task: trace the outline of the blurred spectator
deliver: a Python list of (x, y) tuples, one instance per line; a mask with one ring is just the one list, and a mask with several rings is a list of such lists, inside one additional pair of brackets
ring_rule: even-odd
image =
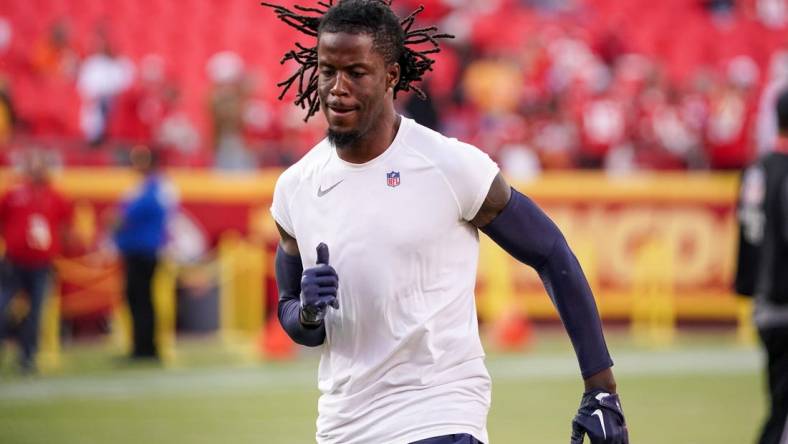
[(654, 151), (651, 155), (652, 166), (659, 168), (687, 168), (692, 158), (697, 166), (700, 162), (700, 135), (692, 125), (689, 113), (684, 109), (685, 104), (681, 100), (681, 95), (677, 89), (671, 88), (664, 94), (659, 94), (656, 103), (652, 104), (652, 108), (643, 131), (648, 134), (643, 138), (649, 141)]
[(745, 79), (738, 77), (737, 71), (733, 70), (723, 82), (715, 87), (710, 96), (709, 117), (705, 137), (706, 148), (711, 167), (715, 169), (742, 169), (752, 158), (752, 153), (750, 137), (754, 108), (750, 95), (749, 84)]
[(545, 119), (540, 125), (536, 126), (533, 142), (540, 155), (541, 163), (545, 169), (566, 169), (574, 167), (574, 161), (577, 156), (579, 141), (578, 129), (574, 122), (563, 109), (558, 108), (555, 112), (555, 119)]
[(54, 257), (60, 252), (62, 241), (67, 240), (67, 227), (71, 220), (72, 210), (71, 204), (53, 188), (49, 180), (48, 168), (44, 152), (31, 149), (24, 154), (22, 167), (24, 176), (21, 182), (13, 187), (0, 198), (0, 224), (6, 247), (7, 270), (0, 286), (0, 348), (6, 325), (5, 311), (11, 300), (19, 290), (23, 290), (29, 299), (29, 311), (21, 324), (19, 334), (20, 350), (19, 363), (22, 373), (36, 372), (35, 356), (38, 344), (40, 316), (43, 303), (48, 290)]
[(758, 17), (763, 24), (770, 28), (776, 29), (785, 28), (788, 24), (788, 0), (756, 0), (756, 12)]
[(17, 118), (15, 109), (8, 83), (6, 78), (0, 75), (0, 148), (6, 145), (11, 139), (17, 122)]
[(80, 120), (80, 126), (87, 141), (92, 144), (100, 144), (106, 139), (109, 123), (109, 117), (116, 97), (130, 86), (133, 79), (134, 69), (133, 65), (129, 60), (116, 55), (103, 31), (99, 31), (96, 36), (96, 52), (85, 59), (79, 71), (78, 80), (78, 89), (82, 99), (82, 106)]
[(170, 153), (181, 154), (193, 154), (197, 152), (201, 145), (200, 135), (197, 129), (185, 111), (182, 106), (181, 94), (175, 86), (170, 86), (165, 89), (163, 100), (164, 100), (163, 115), (154, 135), (154, 142)]
[(519, 182), (523, 182), (531, 180), (538, 176), (541, 171), (541, 166), (538, 158), (534, 152), (529, 146), (522, 144), (509, 144), (502, 147), (498, 155), (501, 168), (506, 177)]
[(712, 12), (716, 14), (728, 14), (732, 12), (735, 8), (736, 4), (736, 0), (701, 0), (701, 2), (705, 8)]
[(162, 162), (179, 158), (181, 154), (191, 154), (198, 150), (200, 141), (198, 132), (187, 115), (182, 110), (180, 95), (177, 85), (169, 79), (165, 60), (160, 55), (148, 54), (139, 63), (139, 75), (136, 83), (117, 97), (110, 120), (109, 139), (126, 150), (137, 145), (157, 145), (161, 150)]
[(608, 66), (613, 67), (621, 58), (627, 54), (626, 47), (619, 34), (616, 30), (611, 29), (606, 32), (597, 40), (595, 50), (602, 61)]
[(215, 163), (218, 168), (233, 170), (243, 170), (256, 167), (256, 162), (249, 153), (243, 136), (244, 130), (244, 113), (249, 93), (245, 80), (244, 65), (243, 60), (236, 54), (232, 52), (221, 52), (212, 56), (207, 65), (208, 74), (213, 84), (210, 99), (210, 108), (213, 126), (213, 140), (215, 152)]
[(473, 61), (467, 68), (463, 82), (463, 87), (466, 98), (484, 113), (495, 115), (505, 114), (513, 111), (519, 103), (522, 90), (522, 86), (520, 69), (511, 60), (504, 58), (486, 58)]
[(159, 255), (167, 240), (167, 223), (177, 204), (177, 199), (174, 189), (158, 172), (156, 154), (146, 147), (138, 146), (131, 151), (131, 160), (133, 168), (143, 176), (142, 183), (123, 203), (115, 235), (115, 242), (122, 255), (125, 269), (125, 293), (133, 321), (133, 348), (130, 358), (134, 360), (158, 360), (159, 356), (156, 344), (155, 331), (155, 316), (153, 304), (153, 279), (159, 259)]
[(777, 124), (777, 119), (775, 108), (778, 93), (788, 87), (788, 50), (783, 50), (773, 54), (770, 62), (769, 77), (762, 92), (758, 107), (758, 112), (756, 132), (756, 140), (757, 152), (761, 155), (773, 149), (776, 143), (778, 135)]
[(131, 146), (139, 144), (148, 145), (153, 141), (153, 135), (163, 119), (166, 105), (166, 95), (168, 86), (166, 81), (165, 62), (162, 57), (155, 55), (147, 55), (140, 61), (138, 81), (118, 96), (110, 119), (109, 136), (114, 140)]
[(613, 98), (608, 92), (603, 90), (599, 92), (585, 104), (582, 110), (581, 126), (582, 142), (578, 158), (579, 166), (583, 168), (599, 168), (603, 166), (607, 153), (624, 142), (626, 126), (626, 118), (623, 104)]
[(572, 10), (576, 1), (574, 0), (519, 0), (522, 4), (539, 9), (546, 11), (558, 12), (559, 11), (567, 11)]
[(31, 65), (36, 73), (43, 76), (57, 76), (71, 79), (75, 78), (79, 62), (79, 58), (77, 52), (73, 49), (70, 37), (70, 30), (67, 23), (61, 20), (54, 23), (51, 27), (48, 34), (36, 41), (33, 45), (31, 60)]
[(246, 138), (250, 149), (255, 154), (259, 167), (278, 166), (289, 163), (289, 155), (293, 152), (292, 147), (281, 150), (277, 142), (282, 139), (282, 131), (281, 122), (271, 103), (260, 97), (250, 97), (245, 108), (243, 119)]
[[(753, 157), (753, 139), (762, 152), (774, 132), (768, 118), (755, 117), (755, 110), (766, 110), (776, 76), (766, 76), (765, 56), (784, 47), (788, 0), (694, 0), (685, 2), (545, 0), (429, 0), (428, 15), (419, 16), (425, 26), (435, 23), (457, 36), (434, 55), (439, 60), (420, 86), (430, 90), (430, 104), (403, 96), (398, 106), (430, 126), (478, 145), (495, 157), (514, 146), (529, 146), (545, 170), (575, 166), (602, 168), (614, 154), (617, 164), (635, 168), (737, 168)], [(238, 42), (206, 59), (203, 52), (179, 47), (169, 34), (189, 13), (159, 19), (156, 28), (134, 21), (146, 16), (146, 5), (137, 17), (126, 17), (103, 3), (98, 5), (124, 51), (137, 58), (141, 72), (132, 88), (132, 63), (113, 54), (103, 33), (99, 33), (99, 49), (79, 68), (74, 36), (87, 35), (94, 24), (74, 16), (41, 15), (53, 25), (38, 36), (13, 7), (0, 22), (0, 71), (6, 75), (14, 95), (17, 133), (57, 142), (65, 151), (76, 149), (67, 140), (83, 137), (92, 143), (119, 142), (124, 145), (149, 142), (167, 148), (167, 161), (188, 165), (208, 165), (211, 155), (219, 167), (235, 169), (286, 165), (324, 135), (321, 118), (299, 127), (303, 115), (295, 106), (276, 102), (276, 92), (253, 80), (255, 76), (285, 78), (292, 66), (279, 67), (271, 61), (280, 57), (279, 36), (264, 45)], [(544, 150), (544, 139), (560, 140), (568, 127), (575, 127), (575, 148)], [(195, 29), (195, 34), (227, 34), (225, 28), (244, 24), (241, 17), (218, 24), (195, 20), (222, 29)], [(512, 129), (502, 121), (525, 120), (527, 137), (493, 134)], [(425, 0), (399, 0), (394, 3), (400, 14), (408, 14)], [(715, 77), (701, 89), (693, 83), (696, 77)], [(89, 162), (108, 162), (114, 157), (101, 152)], [(69, 162), (85, 163), (84, 155), (63, 155)], [(199, 14), (211, 14), (222, 7), (212, 4)], [(45, 7), (54, 0), (43, 0), (42, 14), (57, 9)], [(73, 83), (73, 69), (78, 69), (77, 90)], [(161, 57), (140, 56), (155, 50)], [(667, 23), (674, 24), (669, 33), (663, 32)], [(169, 69), (161, 69), (163, 57)], [(207, 71), (193, 69), (204, 64)]]
[(7, 63), (6, 58), (10, 52), (13, 34), (12, 28), (12, 24), (6, 17), (0, 16), (0, 73), (3, 73), (7, 68)]

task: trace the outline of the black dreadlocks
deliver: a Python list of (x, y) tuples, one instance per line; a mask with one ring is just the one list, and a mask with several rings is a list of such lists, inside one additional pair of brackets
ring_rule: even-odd
[[(427, 55), (440, 52), (438, 40), (454, 38), (453, 34), (440, 34), (435, 26), (413, 29), (415, 18), (425, 7), (420, 6), (404, 19), (399, 20), (390, 8), (392, 0), (341, 0), (336, 6), (333, 0), (317, 1), (319, 7), (305, 7), (294, 4), (293, 11), (285, 7), (265, 2), (260, 4), (274, 9), (278, 18), (290, 26), (309, 36), (317, 38), (323, 32), (338, 32), (365, 33), (372, 36), (376, 48), (388, 63), (398, 62), (400, 66), (400, 80), (394, 88), (394, 98), (399, 91), (413, 90), (421, 99), (427, 99), (424, 91), (412, 84), (421, 80), (426, 71), (431, 71), (434, 61)], [(297, 80), (298, 88), (295, 104), (307, 110), (306, 121), (318, 111), (320, 104), (318, 95), (317, 46), (306, 47), (296, 42), (296, 49), (286, 53), (280, 63), (295, 60), (301, 66), (289, 78), (276, 85), (283, 89), (278, 99), (282, 99)], [(418, 51), (408, 46), (428, 44), (428, 49)]]

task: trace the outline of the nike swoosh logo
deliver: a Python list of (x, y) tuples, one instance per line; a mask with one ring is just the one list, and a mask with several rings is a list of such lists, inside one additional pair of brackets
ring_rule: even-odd
[(336, 183), (330, 187), (324, 190), (322, 189), (322, 185), (318, 188), (317, 195), (318, 197), (322, 197), (330, 192), (336, 187), (344, 181), (344, 179)]
[(592, 414), (592, 416), (597, 416), (600, 422), (602, 428), (603, 434), (604, 439), (606, 439), (606, 431), (602, 412), (600, 409), (596, 409)]
[[(599, 393), (595, 398), (601, 403), (603, 399), (610, 396), (610, 394), (608, 393)], [(619, 402), (617, 400), (616, 402), (616, 406), (617, 406), (619, 410), (622, 410)]]

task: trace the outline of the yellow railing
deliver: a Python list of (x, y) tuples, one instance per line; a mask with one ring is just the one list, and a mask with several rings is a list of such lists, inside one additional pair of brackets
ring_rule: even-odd
[(265, 285), (266, 255), (263, 246), (246, 241), (236, 232), (227, 232), (220, 241), (219, 252), (220, 286), (220, 335), (227, 345), (244, 347), (241, 350), (251, 354), (255, 353), (253, 342), (261, 332), (265, 316)]
[[(263, 247), (245, 240), (235, 233), (228, 233), (222, 238), (215, 266), (218, 270), (220, 308), (219, 319), (219, 331), (227, 346), (251, 358), (260, 358), (256, 342), (264, 327), (266, 291), (266, 255)], [(154, 276), (153, 291), (157, 347), (165, 364), (173, 363), (176, 358), (176, 283), (180, 269), (173, 261), (163, 260), (158, 266)], [(60, 366), (60, 322), (61, 318), (59, 286), (54, 284), (43, 308), (39, 362), (43, 370), (52, 370)], [(111, 340), (120, 353), (127, 354), (131, 351), (132, 325), (127, 303), (121, 298), (114, 303)], [(75, 267), (73, 259), (67, 266)], [(19, 316), (28, 308), (23, 307)]]

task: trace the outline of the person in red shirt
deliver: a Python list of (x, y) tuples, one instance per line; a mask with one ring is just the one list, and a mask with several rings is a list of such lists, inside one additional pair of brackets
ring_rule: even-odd
[(0, 230), (6, 246), (6, 269), (0, 281), (0, 347), (4, 333), (5, 311), (13, 297), (21, 290), (30, 298), (30, 310), (20, 327), (20, 367), (23, 373), (35, 372), (35, 357), (38, 341), (39, 324), (42, 304), (47, 291), (53, 260), (60, 250), (60, 241), (71, 218), (71, 204), (53, 188), (48, 179), (45, 157), (42, 152), (30, 151), (24, 158), (24, 176), (20, 183), (10, 188), (0, 199)]

